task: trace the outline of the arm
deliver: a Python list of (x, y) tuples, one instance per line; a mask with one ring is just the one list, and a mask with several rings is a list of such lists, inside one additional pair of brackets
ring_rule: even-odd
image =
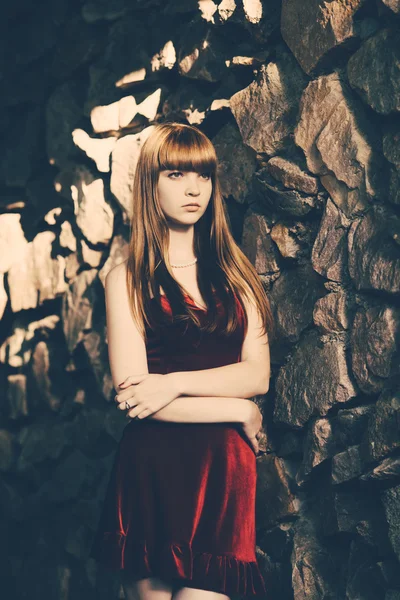
[(118, 390), (118, 384), (130, 375), (148, 373), (148, 368), (145, 342), (131, 314), (126, 286), (126, 263), (121, 263), (111, 269), (105, 278), (105, 288), (108, 353), (111, 373), (115, 390)]
[(268, 338), (267, 334), (259, 335), (261, 324), (261, 320), (256, 309), (256, 305), (244, 299), (246, 311), (248, 318), (248, 329), (243, 343), (240, 362), (216, 368), (193, 371), (186, 371), (170, 373), (174, 380), (174, 384), (181, 395), (196, 396), (226, 396), (240, 398), (250, 398), (256, 395), (264, 394), (269, 390), (270, 368), (270, 356)]
[(166, 406), (145, 418), (163, 421), (187, 423), (207, 423), (232, 422), (242, 424), (246, 423), (250, 419), (255, 407), (254, 403), (246, 399), (230, 397), (188, 397), (180, 396)]

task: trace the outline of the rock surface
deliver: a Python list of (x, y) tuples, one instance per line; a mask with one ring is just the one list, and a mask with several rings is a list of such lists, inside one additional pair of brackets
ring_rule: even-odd
[(126, 423), (125, 413), (115, 410), (113, 382), (109, 363), (104, 285), (108, 271), (128, 258), (132, 225), (136, 225), (138, 196), (134, 176), (141, 147), (157, 123), (169, 120), (194, 124), (210, 138), (217, 151), (223, 208), (234, 239), (256, 271), (270, 301), (276, 329), (268, 338), (271, 362), (269, 391), (252, 399), (263, 416), (257, 460), (256, 557), (266, 583), (268, 597), (289, 600), (400, 600), (399, 511), (400, 458), (399, 453), (400, 362), (399, 351), (400, 233), (399, 0), (164, 0), (86, 0), (82, 2), (17, 0), (2, 7), (0, 129), (0, 481), (0, 578), (4, 597), (61, 600), (117, 600), (124, 597), (118, 574), (104, 571), (89, 556), (115, 454)]

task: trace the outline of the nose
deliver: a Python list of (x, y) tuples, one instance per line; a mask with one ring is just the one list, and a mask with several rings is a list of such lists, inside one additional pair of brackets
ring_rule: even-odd
[(196, 196), (200, 194), (200, 191), (198, 179), (198, 174), (196, 173), (187, 173), (187, 178), (186, 193), (191, 195), (195, 195)]

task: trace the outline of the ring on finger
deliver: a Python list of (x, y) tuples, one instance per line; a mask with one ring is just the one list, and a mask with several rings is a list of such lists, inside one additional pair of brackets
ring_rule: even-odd
[(130, 409), (132, 408), (128, 401), (125, 401), (125, 409), (129, 410)]

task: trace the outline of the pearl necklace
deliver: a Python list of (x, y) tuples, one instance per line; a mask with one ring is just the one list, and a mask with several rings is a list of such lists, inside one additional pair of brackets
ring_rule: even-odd
[(197, 262), (197, 258), (195, 258), (194, 261), (191, 262), (186, 264), (176, 265), (175, 265), (171, 263), (171, 267), (175, 268), (179, 268), (188, 267), (193, 265)]

